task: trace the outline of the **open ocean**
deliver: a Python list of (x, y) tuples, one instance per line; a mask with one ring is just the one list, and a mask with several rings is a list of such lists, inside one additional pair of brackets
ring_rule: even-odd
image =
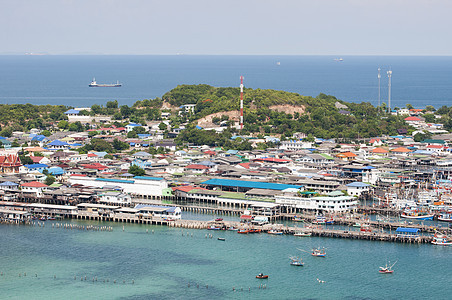
[[(135, 101), (160, 97), (166, 92), (181, 84), (206, 84), (225, 87), (239, 86), (239, 76), (243, 74), (245, 87), (252, 88), (284, 90), (314, 97), (321, 93), (333, 95), (342, 100), (354, 102), (369, 102), (378, 105), (378, 89), (377, 68), (381, 67), (381, 101), (386, 103), (388, 96), (388, 79), (386, 73), (390, 68), (393, 72), (392, 79), (392, 106), (404, 107), (408, 103), (416, 107), (452, 105), (452, 57), (405, 56), (344, 56), (342, 62), (337, 61), (331, 56), (191, 56), (185, 55), (171, 56), (0, 56), (0, 103), (64, 104), (79, 107), (105, 103), (110, 100), (118, 100), (120, 104), (132, 105)], [(88, 85), (94, 76), (98, 83), (114, 83), (118, 80), (124, 85), (119, 88), (89, 88)]]
[[(1, 225), (0, 287), (2, 299), (450, 299), (452, 291), (451, 278), (452, 247), (310, 237), (274, 236), (266, 234), (242, 235), (228, 231), (189, 230), (185, 229), (133, 224), (124, 224), (124, 232), (121, 223), (103, 223), (73, 220), (68, 222), (83, 225), (110, 225), (114, 227), (113, 232), (52, 228), (52, 221), (47, 221), (44, 227)], [(319, 246), (327, 248), (327, 258), (317, 258), (296, 249), (308, 250)], [(393, 274), (380, 274), (377, 270), (389, 260), (396, 263)], [(289, 256), (300, 255), (305, 263), (304, 268), (289, 265)], [(254, 277), (261, 272), (269, 275), (269, 280), (259, 280)], [(227, 241), (219, 241), (216, 237), (223, 237)], [(206, 238), (206, 234), (212, 234), (213, 238)], [(263, 284), (267, 285), (265, 289), (259, 287)]]

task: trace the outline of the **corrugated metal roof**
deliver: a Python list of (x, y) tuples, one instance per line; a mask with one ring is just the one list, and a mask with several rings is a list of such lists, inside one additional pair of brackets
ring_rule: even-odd
[(133, 183), (136, 181), (130, 180), (117, 179), (101, 178), (97, 178), (94, 180), (99, 181), (109, 182), (126, 183)]
[(294, 188), (298, 189), (302, 187), (301, 185), (294, 185), (274, 183), (264, 182), (245, 181), (241, 180), (219, 179), (211, 179), (201, 183), (203, 184), (219, 186), (241, 187), (250, 188), (266, 189), (277, 190), (284, 190), (288, 188)]

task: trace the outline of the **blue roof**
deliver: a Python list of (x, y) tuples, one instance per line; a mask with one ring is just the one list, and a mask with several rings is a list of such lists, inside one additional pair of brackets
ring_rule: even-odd
[(42, 141), (47, 138), (43, 135), (37, 135), (33, 137), (32, 140), (33, 141)]
[(236, 154), (240, 151), (236, 150), (233, 150), (231, 149), (227, 151), (227, 153), (235, 155)]
[(57, 140), (55, 140), (47, 144), (47, 146), (66, 146), (70, 145), (68, 143)]
[(220, 186), (238, 187), (253, 188), (263, 189), (278, 190), (284, 190), (288, 188), (293, 188), (298, 189), (302, 187), (302, 185), (294, 185), (274, 183), (264, 182), (245, 181), (241, 180), (219, 179), (211, 179), (201, 183), (201, 184)]
[(54, 175), (61, 175), (65, 173), (65, 171), (60, 167), (52, 167), (48, 169), (49, 174)]
[(133, 183), (136, 181), (130, 180), (115, 179), (103, 178), (97, 178), (94, 180), (99, 181), (109, 182), (124, 183)]
[(202, 129), (204, 128), (198, 125), (197, 124), (195, 128), (198, 129)]
[(67, 111), (66, 110), (65, 114), (78, 114), (81, 112), (79, 110), (71, 109)]
[(156, 177), (140, 176), (135, 176), (134, 179), (148, 180), (152, 180), (157, 181), (163, 180), (163, 178)]
[(0, 183), (0, 186), (18, 186), (18, 184), (10, 181), (7, 181)]
[(49, 166), (45, 164), (25, 164), (24, 166), (28, 168), (29, 169), (47, 168)]
[(371, 185), (361, 182), (353, 182), (351, 183), (346, 185), (346, 186), (351, 187), (367, 187)]
[(398, 227), (396, 231), (396, 232), (409, 233), (417, 233), (421, 230), (417, 228), (408, 228)]
[(138, 127), (143, 126), (141, 124), (131, 123), (130, 123), (126, 126), (133, 127)]
[(0, 136), (0, 140), (3, 140), (7, 138), (4, 137)]
[(95, 152), (93, 153), (100, 157), (103, 157), (108, 154), (107, 152), (103, 151), (99, 152)]

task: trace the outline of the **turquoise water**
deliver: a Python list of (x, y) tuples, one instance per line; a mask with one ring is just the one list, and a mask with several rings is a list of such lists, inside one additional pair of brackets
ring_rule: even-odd
[[(417, 245), (321, 238), (299, 238), (291, 236), (273, 236), (265, 234), (241, 235), (234, 232), (221, 232), (129, 224), (124, 224), (74, 221), (69, 222), (85, 225), (110, 225), (114, 227), (113, 232), (73, 230), (52, 227), (49, 220), (44, 227), (0, 225), (2, 240), (0, 262), (0, 287), (2, 298), (13, 299), (59, 299), (63, 298), (80, 299), (293, 299), (450, 299), (452, 289), (450, 284), (452, 248), (429, 245)], [(327, 258), (316, 258), (296, 248), (307, 250), (319, 246), (327, 248)], [(397, 262), (394, 275), (378, 274), (378, 267), (385, 264), (388, 260)], [(304, 267), (290, 266), (288, 256), (301, 255), (305, 263)], [(269, 280), (259, 280), (254, 277), (261, 272), (270, 275)], [(224, 237), (226, 241), (218, 241), (216, 237)], [(206, 238), (206, 234), (212, 234), (214, 238)], [(261, 284), (266, 284), (266, 289), (259, 288)], [(319, 283), (317, 278), (326, 282)]]
[[(343, 62), (336, 62), (332, 56), (8, 56), (0, 56), (0, 103), (64, 104), (79, 107), (90, 106), (95, 103), (104, 104), (110, 100), (118, 100), (120, 104), (132, 104), (138, 100), (160, 97), (166, 92), (181, 84), (209, 84), (215, 86), (239, 86), (239, 75), (245, 76), (244, 86), (248, 88), (272, 89), (289, 91), (309, 96), (316, 96), (320, 93), (333, 95), (342, 100), (354, 102), (369, 102), (378, 105), (378, 91), (377, 68), (382, 68), (381, 91), (381, 101), (386, 102), (388, 95), (388, 82), (386, 71), (392, 68), (392, 106), (405, 107), (405, 103), (410, 103), (415, 107), (450, 105), (452, 90), (452, 57), (380, 56), (346, 56)], [(95, 76), (98, 83), (112, 83), (118, 80), (124, 85), (120, 88), (89, 88), (88, 85)]]

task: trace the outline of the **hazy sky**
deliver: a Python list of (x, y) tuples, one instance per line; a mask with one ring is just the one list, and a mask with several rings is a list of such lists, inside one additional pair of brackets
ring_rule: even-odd
[(140, 0), (0, 0), (0, 53), (43, 52), (53, 54), (254, 54), (385, 55), (452, 55), (452, 40), (450, 32), (452, 25), (452, 0), (270, 0)]

